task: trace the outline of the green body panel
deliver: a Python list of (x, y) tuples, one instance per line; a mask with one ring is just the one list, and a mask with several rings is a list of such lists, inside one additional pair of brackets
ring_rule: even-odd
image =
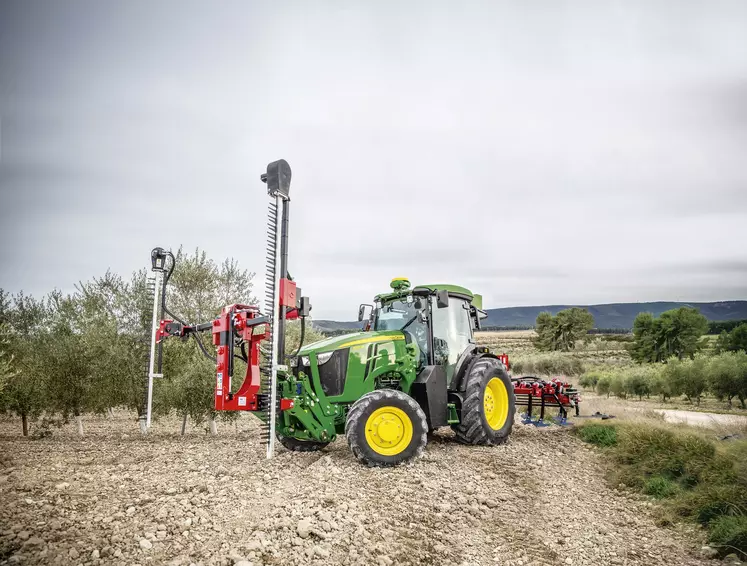
[[(294, 407), (281, 412), (282, 418), (278, 420), (277, 430), (280, 434), (308, 440), (331, 441), (338, 434), (344, 433), (345, 421), (348, 406), (365, 394), (390, 383), (396, 383), (403, 392), (408, 393), (416, 377), (419, 351), (415, 344), (406, 344), (404, 334), (396, 331), (354, 333), (330, 338), (303, 347), (299, 352), (299, 357), (308, 356), (310, 365), (299, 367), (297, 372), (284, 371), (279, 374), (281, 398), (294, 398)], [(318, 354), (348, 349), (347, 369), (342, 392), (338, 395), (329, 396), (324, 393), (319, 374)]]
[(313, 352), (318, 354), (328, 352), (355, 345), (354, 343), (367, 343), (385, 339), (389, 337), (404, 339), (402, 333), (395, 331), (364, 331), (343, 335), (331, 337), (303, 346), (298, 353), (302, 356), (307, 355)]
[[(293, 400), (293, 407), (279, 412), (276, 427), (278, 433), (304, 440), (330, 442), (339, 434), (344, 434), (346, 416), (350, 406), (364, 395), (378, 388), (393, 387), (409, 394), (419, 370), (420, 352), (416, 343), (407, 343), (403, 332), (395, 330), (381, 331), (364, 331), (331, 337), (303, 346), (293, 361), (296, 366), (278, 371), (279, 398)], [(347, 349), (347, 362), (342, 391), (335, 395), (326, 395), (320, 377), (319, 355), (333, 352)], [(445, 290), (472, 301), (482, 303), (482, 297), (461, 286), (438, 284), (420, 286), (410, 289), (398, 284), (395, 291), (375, 297), (376, 301), (383, 304), (413, 294), (432, 294), (439, 290)], [(448, 404), (448, 423), (459, 422), (454, 404)]]

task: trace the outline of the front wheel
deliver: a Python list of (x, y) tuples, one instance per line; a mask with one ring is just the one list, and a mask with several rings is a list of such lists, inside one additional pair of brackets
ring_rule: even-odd
[(353, 404), (347, 416), (345, 431), (350, 449), (358, 460), (370, 466), (393, 466), (420, 456), (427, 442), (428, 426), (424, 412), (414, 399), (401, 391), (382, 389), (365, 394)]
[(474, 362), (468, 370), (464, 400), (461, 413), (461, 422), (453, 427), (458, 441), (468, 444), (502, 444), (508, 439), (513, 426), (515, 410), (515, 398), (511, 381), (501, 362), (495, 358), (483, 357)]

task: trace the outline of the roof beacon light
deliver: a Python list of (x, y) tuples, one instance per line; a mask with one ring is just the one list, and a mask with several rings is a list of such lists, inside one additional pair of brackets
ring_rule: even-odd
[(410, 288), (410, 282), (407, 278), (403, 277), (399, 277), (392, 279), (390, 284), (391, 288), (396, 291), (402, 291), (406, 290)]

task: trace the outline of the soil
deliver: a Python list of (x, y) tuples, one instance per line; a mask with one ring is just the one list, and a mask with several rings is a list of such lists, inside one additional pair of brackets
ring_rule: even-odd
[(135, 420), (123, 412), (111, 418), (85, 417), (86, 436), (78, 439), (74, 423), (49, 438), (34, 440), (20, 437), (20, 421), (0, 420), (0, 564), (184, 564), (211, 565), (310, 564), (391, 565), (395, 564), (482, 565), (692, 565), (713, 563), (698, 556), (703, 534), (693, 527), (667, 528), (656, 526), (656, 507), (646, 499), (609, 487), (599, 454), (561, 428), (538, 429), (516, 425), (508, 445), (493, 447), (470, 447), (457, 444), (450, 431), (434, 435), (420, 460), (394, 469), (366, 468), (355, 460), (342, 437), (319, 453), (291, 453), (278, 445), (275, 459), (266, 460), (257, 422), (246, 414), (235, 424), (220, 424), (218, 437), (196, 428), (180, 438), (178, 418), (157, 421), (148, 437), (140, 437)]

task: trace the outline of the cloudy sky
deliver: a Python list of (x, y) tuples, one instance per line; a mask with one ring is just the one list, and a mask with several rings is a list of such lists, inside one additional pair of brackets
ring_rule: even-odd
[(61, 2), (4, 0), (0, 7), (0, 288), (41, 294), (55, 287), (71, 291), (75, 283), (112, 269), (125, 274), (147, 265), (152, 246), (202, 248), (215, 258), (232, 256), (261, 276), (264, 266), (264, 219), (267, 197), (259, 178), (268, 162), (283, 157), (292, 165), (290, 268), (320, 318), (354, 319), (359, 303), (386, 289), (392, 276), (407, 276), (414, 282), (455, 282), (484, 293), (487, 306), (662, 300), (706, 301), (747, 297), (747, 1), (731, 1), (337, 2)]

